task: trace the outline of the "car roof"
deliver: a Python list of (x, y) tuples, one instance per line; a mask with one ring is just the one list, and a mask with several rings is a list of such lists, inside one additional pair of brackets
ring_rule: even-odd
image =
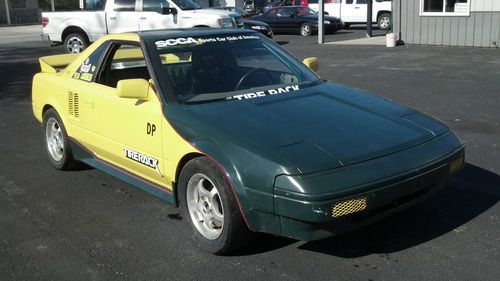
[(274, 7), (273, 7), (269, 10), (274, 9), (291, 9), (304, 8), (308, 8), (310, 7), (302, 6), (276, 6)]
[(253, 34), (258, 34), (255, 31), (246, 29), (237, 29), (215, 28), (182, 28), (180, 29), (168, 29), (160, 30), (142, 31), (138, 33), (140, 38), (144, 40), (151, 40), (169, 38), (174, 38), (192, 36), (222, 36), (220, 35), (228, 36), (232, 35)]

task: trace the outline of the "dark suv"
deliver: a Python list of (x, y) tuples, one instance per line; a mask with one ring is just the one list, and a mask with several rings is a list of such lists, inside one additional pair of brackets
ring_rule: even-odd
[(264, 12), (264, 7), (267, 3), (266, 0), (245, 0), (243, 5), (244, 7), (245, 12), (250, 13), (259, 14), (263, 12)]

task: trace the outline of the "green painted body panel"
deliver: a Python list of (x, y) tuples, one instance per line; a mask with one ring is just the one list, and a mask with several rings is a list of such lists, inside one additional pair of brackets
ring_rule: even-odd
[[(167, 103), (164, 111), (170, 123), (184, 138), (216, 161), (224, 168), (238, 195), (245, 216), (252, 230), (307, 240), (320, 239), (350, 228), (338, 226), (331, 230), (331, 224), (337, 225), (338, 221), (331, 218), (330, 209), (333, 202), (361, 194), (370, 194), (368, 209), (375, 209), (404, 197), (416, 194), (415, 202), (443, 186), (449, 174), (449, 163), (463, 154), (463, 145), (444, 124), (432, 118), (388, 100), (362, 92), (330, 83), (322, 84), (279, 96), (270, 96), (249, 100), (216, 101), (193, 104)], [(410, 205), (406, 203), (364, 220), (369, 221)]]
[[(440, 124), (431, 128), (409, 121), (404, 117), (419, 113), (383, 99), (329, 83), (322, 84), (284, 95), (249, 100), (219, 101), (188, 105), (184, 108), (213, 130), (221, 131), (229, 141), (241, 147), (250, 149), (266, 158), (270, 158), (292, 173), (304, 174), (346, 166), (403, 150), (432, 139), (435, 135), (447, 130), (445, 126)], [(423, 120), (416, 118), (417, 122)], [(434, 121), (426, 123), (438, 123)]]

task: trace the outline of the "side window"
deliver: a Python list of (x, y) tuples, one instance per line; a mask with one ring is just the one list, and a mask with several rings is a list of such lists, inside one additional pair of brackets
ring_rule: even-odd
[(85, 0), (84, 3), (84, 10), (95, 11), (100, 11), (104, 10), (106, 3), (106, 1), (104, 0)]
[(346, 0), (346, 4), (353, 4), (353, 0)]
[(115, 0), (114, 3), (114, 11), (135, 11), (135, 4), (136, 0)]
[(115, 43), (100, 74), (99, 79), (95, 82), (114, 88), (120, 80), (141, 78), (144, 79), (149, 80), (150, 76), (148, 71), (143, 53), (141, 49), (138, 45), (131, 43)]
[(143, 6), (142, 10), (145, 11), (150, 11), (155, 12), (162, 13), (162, 8), (167, 7), (168, 7), (166, 0), (143, 0)]
[(367, 0), (357, 0), (356, 3), (357, 4), (367, 4)]
[(72, 77), (81, 80), (85, 81), (90, 82), (94, 80), (97, 73), (98, 73), (100, 64), (101, 58), (104, 54), (108, 48), (109, 42), (104, 43), (89, 56), (80, 66), (75, 72)]
[(274, 9), (270, 9), (267, 13), (267, 16), (272, 17), (277, 17), (278, 11), (278, 9), (276, 8), (272, 8)]
[(292, 11), (291, 9), (283, 9), (278, 13), (282, 16), (280, 17), (291, 17)]

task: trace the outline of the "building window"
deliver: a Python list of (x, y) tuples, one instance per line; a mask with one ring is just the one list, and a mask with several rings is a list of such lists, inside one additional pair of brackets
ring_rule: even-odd
[(423, 16), (470, 16), (470, 0), (420, 0), (420, 15)]

